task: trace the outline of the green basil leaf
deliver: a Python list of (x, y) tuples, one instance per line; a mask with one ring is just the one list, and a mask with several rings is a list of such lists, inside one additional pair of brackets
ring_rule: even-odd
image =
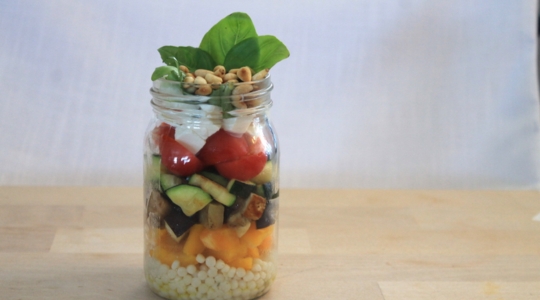
[(289, 58), (290, 54), (286, 46), (279, 40), (274, 36), (268, 35), (263, 36), (259, 36), (258, 39), (260, 51), (260, 57), (257, 65), (253, 69), (258, 72), (264, 69), (268, 69), (272, 68), (275, 64), (284, 59)]
[(192, 47), (186, 47), (164, 46), (158, 49), (164, 63), (170, 66), (182, 65), (186, 66), (189, 70), (193, 72), (197, 69), (206, 69), (213, 70), (215, 63), (211, 56), (205, 51), (201, 49)]
[(163, 62), (167, 65), (170, 66), (177, 66), (174, 64), (178, 63), (177, 60), (173, 59), (178, 49), (178, 47), (174, 46), (164, 46), (160, 48), (159, 47), (158, 52), (159, 52)]
[(252, 68), (256, 67), (259, 61), (260, 54), (260, 50), (259, 46), (258, 37), (252, 37), (241, 42), (235, 45), (227, 54), (223, 65), (226, 70), (248, 66)]
[(234, 117), (227, 112), (229, 112), (235, 109), (235, 108), (232, 103), (232, 99), (230, 97), (234, 88), (234, 84), (232, 83), (227, 83), (221, 86), (225, 87), (224, 88), (221, 93), (221, 94), (223, 98), (221, 101), (222, 111), (223, 118), (228, 119)]
[(185, 76), (184, 72), (180, 71), (179, 69), (175, 69), (175, 70), (171, 72), (167, 78), (169, 80), (178, 81), (182, 83), (185, 77)]
[(160, 78), (167, 77), (167, 79), (172, 80), (176, 80), (174, 79), (170, 79), (172, 74), (172, 78), (176, 78), (179, 77), (178, 70), (177, 68), (170, 66), (161, 66), (156, 68), (151, 77), (151, 80), (154, 81)]
[(225, 64), (225, 58), (230, 50), (237, 44), (246, 39), (258, 36), (255, 28), (250, 17), (246, 13), (235, 12), (222, 19), (209, 30), (204, 36), (200, 44), (199, 48), (208, 52), (219, 66)]

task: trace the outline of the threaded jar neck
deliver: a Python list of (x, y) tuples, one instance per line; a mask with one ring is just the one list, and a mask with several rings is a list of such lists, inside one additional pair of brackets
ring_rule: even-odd
[[(264, 113), (272, 107), (272, 100), (270, 96), (273, 86), (269, 75), (261, 80), (248, 82), (201, 85), (160, 79), (154, 81), (150, 93), (152, 96), (151, 104), (155, 113), (165, 119), (184, 118), (198, 118), (223, 119), (232, 118), (240, 116), (253, 115)], [(198, 89), (211, 89), (211, 92), (207, 95), (198, 95)]]

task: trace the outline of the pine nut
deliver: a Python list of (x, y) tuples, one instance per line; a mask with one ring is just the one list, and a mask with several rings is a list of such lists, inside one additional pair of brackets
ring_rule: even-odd
[(244, 82), (248, 82), (251, 81), (252, 74), (251, 73), (251, 69), (248, 67), (243, 67), (238, 70), (237, 75), (240, 80)]
[(215, 75), (211, 73), (207, 73), (205, 76), (205, 81), (206, 79), (207, 83), (214, 84), (220, 84), (224, 81), (223, 80), (222, 78)]
[(192, 83), (197, 84), (205, 84), (209, 83), (205, 80), (206, 79), (200, 76), (197, 76), (194, 80), (194, 82)]
[(225, 75), (226, 73), (225, 67), (220, 65), (219, 65), (215, 67), (214, 70), (213, 74), (219, 77), (221, 77)]
[(245, 94), (250, 92), (253, 90), (253, 86), (248, 84), (243, 84), (238, 86), (232, 91), (232, 95), (236, 95)]
[(193, 73), (197, 76), (199, 76), (203, 77), (208, 73), (213, 73), (213, 71), (202, 69), (198, 69)]
[(187, 73), (185, 74), (189, 73), (189, 69), (185, 66), (184, 65), (180, 65), (179, 68), (182, 72)]
[(206, 84), (205, 85), (201, 85), (195, 92), (196, 95), (200, 95), (205, 96), (210, 95), (212, 92), (213, 91), (210, 85)]
[(228, 73), (223, 76), (224, 81), (226, 82), (230, 80), (236, 80), (238, 78), (236, 74), (230, 73)]
[(255, 74), (252, 78), (253, 81), (260, 80), (264, 79), (268, 74), (269, 73), (269, 69), (264, 69)]

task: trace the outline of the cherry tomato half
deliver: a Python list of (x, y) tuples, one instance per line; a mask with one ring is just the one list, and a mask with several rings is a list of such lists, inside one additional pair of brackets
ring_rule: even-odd
[(192, 153), (186, 148), (171, 137), (163, 135), (160, 147), (162, 158), (162, 163), (170, 173), (180, 176), (188, 176), (203, 170), (203, 163)]
[(264, 151), (264, 146), (260, 137), (259, 136), (255, 136), (248, 133), (244, 133), (243, 138), (245, 139), (248, 146), (248, 150), (249, 154), (254, 154), (259, 153)]
[(163, 122), (159, 126), (154, 128), (152, 132), (152, 140), (153, 138), (155, 144), (159, 146), (160, 144), (161, 146), (162, 136), (168, 136), (172, 138), (174, 138), (175, 132), (175, 128), (168, 124)]
[(229, 133), (222, 129), (219, 130), (207, 139), (205, 144), (198, 153), (197, 156), (206, 166), (213, 165), (224, 162), (232, 161), (248, 154), (248, 145), (246, 141), (243, 137), (237, 137)]
[(246, 155), (236, 160), (220, 163), (215, 166), (218, 172), (223, 176), (229, 179), (235, 179), (245, 181), (249, 180), (259, 174), (263, 169), (266, 163), (267, 159), (265, 152), (261, 152), (254, 154)]

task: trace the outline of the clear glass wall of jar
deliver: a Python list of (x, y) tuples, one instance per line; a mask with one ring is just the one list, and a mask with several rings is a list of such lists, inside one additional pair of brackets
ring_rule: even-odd
[[(254, 299), (267, 292), (276, 277), (277, 257), (279, 189), (279, 154), (276, 134), (268, 118), (268, 112), (272, 104), (270, 94), (273, 87), (269, 76), (259, 81), (208, 86), (200, 86), (161, 79), (154, 81), (151, 91), (154, 116), (146, 132), (144, 144), (144, 270), (147, 283), (154, 292), (167, 299)], [(212, 91), (208, 96), (199, 95), (198, 89), (211, 87)]]

